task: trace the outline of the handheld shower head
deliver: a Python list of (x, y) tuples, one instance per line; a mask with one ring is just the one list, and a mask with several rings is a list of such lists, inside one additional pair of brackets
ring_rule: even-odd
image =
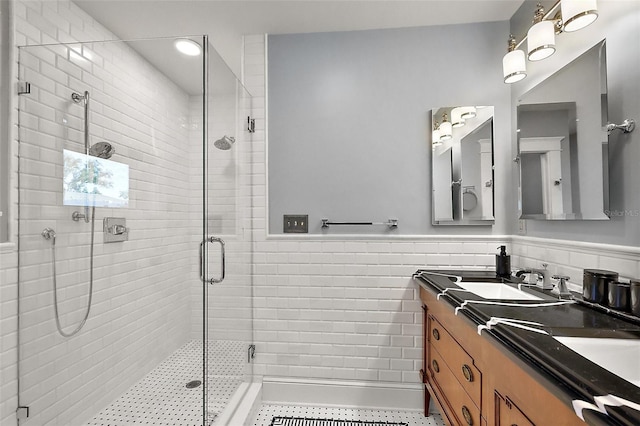
[(214, 146), (219, 149), (224, 150), (229, 150), (235, 142), (235, 138), (224, 135), (223, 137), (219, 139), (214, 142)]
[(102, 141), (104, 142), (99, 142), (91, 146), (89, 150), (89, 154), (96, 157), (105, 159), (109, 159), (115, 153), (115, 149), (110, 143)]

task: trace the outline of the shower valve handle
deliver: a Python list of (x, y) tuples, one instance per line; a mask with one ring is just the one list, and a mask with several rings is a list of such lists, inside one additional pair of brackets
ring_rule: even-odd
[(113, 225), (113, 226), (109, 228), (109, 232), (114, 235), (122, 235), (126, 233), (127, 232), (127, 228), (125, 226), (121, 225)]

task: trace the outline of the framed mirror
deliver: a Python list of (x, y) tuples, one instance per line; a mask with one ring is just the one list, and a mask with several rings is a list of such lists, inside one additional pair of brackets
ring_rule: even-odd
[(606, 74), (606, 44), (602, 41), (520, 97), (518, 101), (517, 112), (518, 162), (520, 167), (519, 203), (520, 217), (524, 219), (553, 220), (605, 220), (609, 217), (604, 213), (608, 208), (609, 181), (608, 172), (607, 101)]
[(433, 130), (431, 137), (432, 155), (432, 225), (492, 225), (494, 221), (494, 173), (493, 150), (493, 126), (494, 106), (459, 106), (457, 107), (442, 107), (432, 110), (431, 114)]

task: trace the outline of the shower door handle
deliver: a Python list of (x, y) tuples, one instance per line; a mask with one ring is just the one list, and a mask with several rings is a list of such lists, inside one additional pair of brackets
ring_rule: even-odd
[[(199, 252), (200, 262), (200, 278), (203, 283), (207, 282), (211, 284), (219, 283), (223, 281), (225, 277), (226, 260), (225, 259), (225, 242), (220, 238), (211, 236), (203, 240), (200, 244)], [(215, 242), (219, 243), (221, 247), (221, 274), (219, 278), (208, 278), (204, 277), (204, 264), (203, 249), (205, 244)]]

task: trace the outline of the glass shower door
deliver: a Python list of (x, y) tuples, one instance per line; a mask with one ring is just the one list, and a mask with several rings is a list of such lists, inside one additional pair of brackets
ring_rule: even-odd
[[(19, 373), (20, 425), (133, 424), (209, 424), (221, 416), (237, 385), (250, 379), (251, 371), (246, 356), (251, 334), (251, 255), (250, 202), (249, 173), (241, 168), (248, 163), (247, 135), (239, 125), (251, 100), (212, 48), (205, 49), (202, 56), (186, 57), (176, 51), (173, 38), (147, 40), (26, 46), (19, 50), (19, 76), (24, 94), (19, 97), (18, 125), (19, 209)], [(213, 235), (226, 241), (226, 278), (221, 284), (204, 284), (201, 275), (220, 275), (220, 245), (205, 243), (200, 260), (199, 245)], [(218, 150), (213, 143), (226, 134), (230, 149)], [(193, 41), (207, 48), (207, 37), (193, 37)]]
[(214, 49), (210, 45), (208, 59), (207, 134), (204, 155), (205, 159), (204, 200), (205, 233), (203, 237), (205, 260), (203, 268), (206, 272), (204, 277), (204, 315), (202, 323), (205, 346), (205, 397), (208, 423), (227, 424), (235, 408), (228, 401), (238, 401), (252, 378), (252, 248), (251, 213), (252, 209), (251, 164), (251, 133), (248, 129), (247, 120), (251, 113), (252, 101), (250, 95)]

